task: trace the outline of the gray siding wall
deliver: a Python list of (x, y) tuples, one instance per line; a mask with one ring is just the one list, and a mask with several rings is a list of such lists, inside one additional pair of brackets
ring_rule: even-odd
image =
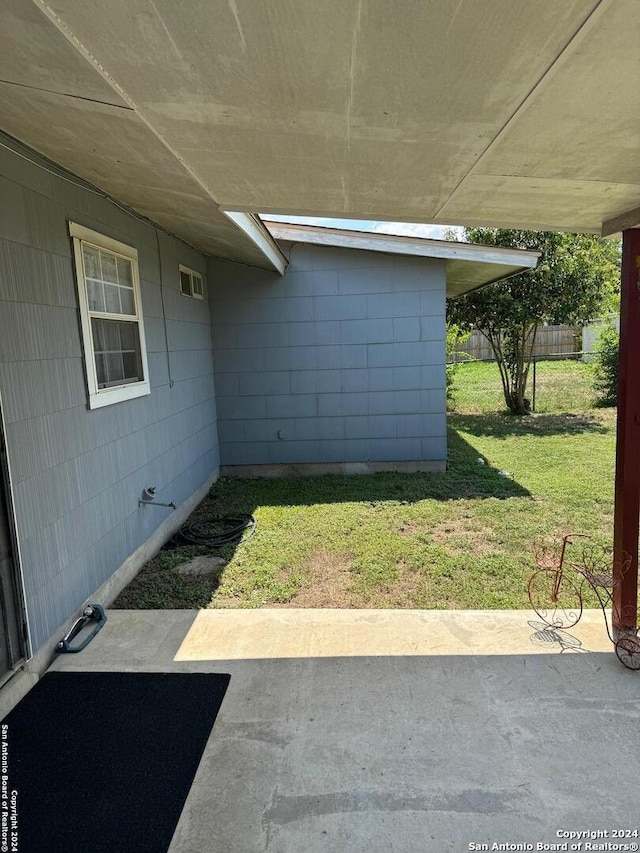
[(297, 244), (291, 247), (291, 263), (284, 277), (217, 260), (209, 259), (214, 357), (222, 465), (444, 460), (446, 456), (445, 375), (445, 270), (443, 262), (377, 253)]
[[(219, 460), (208, 301), (202, 302), (183, 297), (178, 290), (178, 262), (206, 273), (205, 258), (175, 238), (159, 233), (172, 388), (169, 383), (156, 231), (99, 196), (68, 183), (0, 148), (0, 391), (5, 420), (28, 609), (34, 650), (52, 635), (60, 626), (166, 518), (167, 509), (137, 507), (142, 488), (156, 484), (161, 500), (184, 501), (218, 469)], [(145, 397), (88, 411), (77, 303), (68, 220), (74, 221), (138, 248), (144, 318), (152, 393)]]

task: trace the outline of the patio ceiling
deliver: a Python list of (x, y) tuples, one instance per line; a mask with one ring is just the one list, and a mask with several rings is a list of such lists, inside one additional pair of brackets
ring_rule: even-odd
[(4, 0), (0, 16), (0, 110), (2, 129), (209, 253), (264, 266), (278, 266), (277, 249), (253, 216), (229, 221), (222, 211), (274, 213), (611, 232), (640, 223), (640, 91), (637, 60), (640, 26), (636, 0), (450, 0), (390, 3), (385, 0), (232, 0), (228, 2), (156, 0)]

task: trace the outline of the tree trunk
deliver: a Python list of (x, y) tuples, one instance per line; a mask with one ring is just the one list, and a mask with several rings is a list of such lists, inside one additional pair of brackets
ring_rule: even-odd
[(510, 409), (514, 414), (523, 415), (530, 414), (531, 410), (530, 400), (526, 396), (526, 390), (538, 326), (537, 322), (528, 327), (522, 326), (513, 342), (513, 361), (511, 373), (512, 392)]
[(507, 407), (513, 414), (522, 415), (530, 414), (531, 408), (529, 399), (525, 396), (534, 345), (538, 326), (537, 322), (530, 326), (522, 326), (504, 330), (481, 330), (491, 346), (500, 374), (504, 398)]
[(499, 369), (504, 398), (507, 405), (510, 408), (509, 402), (511, 395), (509, 384), (509, 376), (506, 365), (501, 343), (501, 333), (497, 332), (481, 330), (482, 333), (489, 342)]
[(528, 415), (531, 411), (530, 400), (525, 396), (532, 356), (538, 327), (537, 321), (530, 327), (523, 326), (505, 330), (480, 330), (490, 344), (499, 370), (506, 407), (514, 414), (519, 415)]

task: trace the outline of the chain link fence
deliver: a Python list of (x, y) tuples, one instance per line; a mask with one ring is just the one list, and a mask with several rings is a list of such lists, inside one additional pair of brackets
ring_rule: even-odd
[[(593, 408), (596, 396), (593, 386), (593, 367), (582, 361), (584, 352), (566, 352), (534, 358), (530, 369), (526, 395), (531, 403), (532, 411), (540, 413), (582, 411)], [(459, 412), (498, 412), (506, 409), (498, 365), (492, 360), (456, 361), (450, 404), (451, 411)]]

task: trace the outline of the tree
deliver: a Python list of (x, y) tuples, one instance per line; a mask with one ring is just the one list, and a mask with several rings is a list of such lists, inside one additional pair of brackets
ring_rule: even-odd
[(608, 311), (615, 306), (619, 285), (620, 244), (590, 235), (483, 228), (465, 228), (465, 238), (468, 242), (539, 251), (541, 255), (537, 268), (449, 301), (448, 320), (464, 329), (478, 328), (489, 342), (499, 368), (506, 405), (515, 414), (527, 414), (530, 409), (526, 394), (527, 382), (538, 328), (544, 323), (580, 325), (597, 316), (605, 305)]
[(453, 401), (455, 388), (454, 385), (456, 374), (459, 366), (458, 362), (454, 360), (455, 356), (455, 349), (458, 344), (467, 340), (470, 336), (470, 332), (463, 332), (458, 325), (447, 322), (446, 327), (446, 395), (447, 407), (453, 406)]
[(601, 331), (596, 344), (596, 355), (593, 367), (593, 385), (597, 394), (596, 405), (603, 407), (611, 407), (617, 405), (617, 394), (619, 363), (619, 334), (611, 323), (607, 323)]

